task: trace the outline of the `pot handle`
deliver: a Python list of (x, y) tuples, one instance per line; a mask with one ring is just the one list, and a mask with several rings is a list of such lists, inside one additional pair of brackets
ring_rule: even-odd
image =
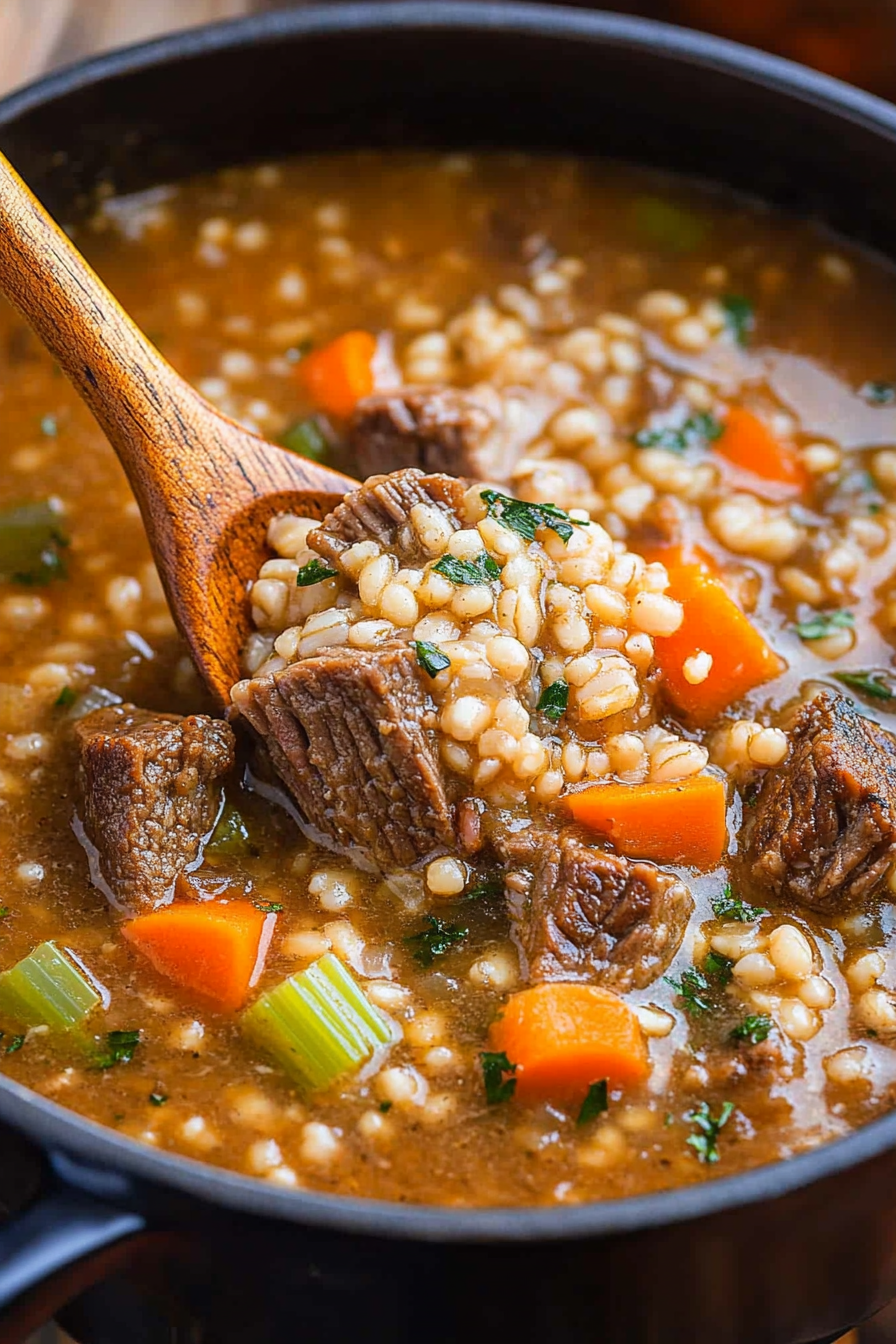
[(37, 1201), (0, 1226), (0, 1344), (21, 1344), (33, 1330), (46, 1323), (64, 1304), (109, 1273), (131, 1255), (147, 1226), (142, 1214), (117, 1208), (94, 1196), (55, 1182)]

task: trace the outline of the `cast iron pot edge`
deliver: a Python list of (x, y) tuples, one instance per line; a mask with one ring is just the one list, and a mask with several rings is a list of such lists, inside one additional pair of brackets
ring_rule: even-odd
[[(0, 1075), (0, 1117), (46, 1147), (75, 1156), (75, 1162), (60, 1158), (56, 1166), (74, 1183), (112, 1200), (123, 1193), (115, 1172), (174, 1188), (229, 1208), (337, 1230), (439, 1241), (517, 1241), (596, 1237), (689, 1220), (778, 1197), (876, 1157), (896, 1145), (896, 1111), (846, 1137), (789, 1160), (733, 1176), (645, 1196), (550, 1209), (534, 1208), (459, 1209), (403, 1205), (302, 1191), (288, 1191), (187, 1158), (155, 1151), (86, 1119)], [(618, 15), (524, 4), (410, 3), (345, 4), (275, 12), (194, 29), (105, 54), (60, 70), (0, 100), (0, 128), (81, 88), (140, 70), (206, 53), (289, 38), (352, 31), (371, 35), (396, 29), (492, 30), (601, 41), (606, 44), (665, 52), (694, 67), (721, 71), (761, 86), (783, 90), (805, 103), (835, 111), (840, 118), (865, 126), (884, 139), (896, 140), (896, 109), (883, 100), (795, 64), (728, 41), (655, 22)]]

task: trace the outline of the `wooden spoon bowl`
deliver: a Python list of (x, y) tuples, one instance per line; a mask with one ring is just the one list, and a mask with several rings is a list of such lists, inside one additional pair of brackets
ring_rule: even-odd
[(285, 509), (322, 519), (358, 482), (269, 443), (220, 413), (196, 392), (157, 351), (0, 154), (0, 289), (26, 318), (90, 408), (124, 467), (140, 508), (153, 555), (175, 619), (202, 677), (220, 708), (229, 706), (231, 685), (240, 678), (240, 651), (250, 631), (248, 589), (267, 553), (266, 532), (270, 519)]

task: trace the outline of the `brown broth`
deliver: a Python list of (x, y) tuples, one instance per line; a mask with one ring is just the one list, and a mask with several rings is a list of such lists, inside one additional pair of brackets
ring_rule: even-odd
[[(711, 1024), (687, 1017), (671, 986), (661, 980), (630, 997), (675, 1014), (671, 1035), (651, 1040), (652, 1076), (645, 1088), (612, 1093), (609, 1115), (584, 1127), (563, 1107), (487, 1106), (476, 1058), (508, 988), (471, 982), (473, 963), (515, 957), (500, 899), (463, 907), (469, 937), (423, 971), (402, 940), (420, 929), (423, 910), (369, 876), (354, 875), (355, 895), (345, 912), (325, 912), (307, 889), (312, 872), (346, 870), (346, 862), (310, 845), (285, 813), (231, 781), (228, 792), (250, 823), (258, 856), (208, 868), (260, 900), (282, 904), (263, 988), (307, 964), (288, 941), (346, 917), (365, 944), (361, 968), (388, 967), (407, 992), (388, 1009), (410, 1032), (388, 1061), (418, 1069), (419, 1097), (393, 1103), (372, 1078), (307, 1101), (241, 1035), (237, 1021), (156, 974), (120, 936), (121, 919), (90, 884), (84, 854), (70, 826), (77, 799), (74, 752), (61, 691), (99, 684), (144, 707), (189, 714), (209, 708), (168, 615), (128, 486), (110, 449), (70, 388), (19, 318), (0, 308), (0, 508), (53, 496), (64, 503), (68, 577), (46, 587), (0, 586), (0, 851), (4, 856), (0, 964), (5, 969), (49, 937), (77, 953), (111, 994), (101, 1030), (142, 1029), (133, 1061), (101, 1071), (38, 1031), (0, 1059), (5, 1074), (139, 1141), (284, 1182), (386, 1199), (472, 1205), (564, 1202), (638, 1194), (770, 1162), (844, 1133), (889, 1108), (896, 1071), (891, 1043), (862, 1026), (842, 968), (853, 954), (874, 947), (890, 962), (894, 918), (886, 891), (852, 919), (822, 921), (804, 910), (771, 910), (808, 933), (836, 998), (818, 1034), (804, 1042), (784, 1039), (788, 1069), (713, 1083), (699, 1055)], [(540, 235), (544, 252), (583, 263), (556, 323), (573, 330), (609, 312), (632, 318), (645, 291), (670, 290), (694, 307), (723, 293), (749, 294), (756, 316), (749, 376), (721, 396), (750, 397), (776, 411), (760, 353), (791, 352), (836, 375), (845, 418), (858, 415), (857, 387), (895, 374), (884, 353), (896, 344), (896, 292), (891, 269), (811, 227), (701, 187), (616, 166), (510, 155), (476, 158), (368, 154), (297, 161), (273, 170), (237, 170), (106, 205), (75, 236), (91, 262), (175, 367), (227, 411), (274, 439), (309, 410), (295, 375), (296, 352), (356, 327), (391, 333), (399, 365), (419, 330), (438, 329), (477, 298), (533, 278), (519, 251), (522, 240)], [(807, 613), (781, 585), (782, 562), (730, 552), (696, 514), (692, 534), (758, 596), (754, 617), (789, 664), (788, 674), (756, 692), (730, 716), (770, 722), (807, 680), (829, 680), (834, 669), (890, 666), (893, 622), (887, 614), (896, 515), (883, 469), (846, 499), (843, 476), (872, 469), (872, 453), (859, 445), (818, 481), (810, 502), (814, 543), (786, 561), (815, 577), (843, 527), (839, 507), (881, 527), (882, 541), (860, 551), (858, 569), (818, 609), (844, 604), (855, 616), (855, 647), (827, 662), (791, 628)], [(675, 202), (700, 224), (682, 250), (638, 236), (638, 203), (647, 197)], [(724, 868), (697, 877), (684, 871), (698, 905), (671, 976), (686, 970), (728, 874)], [(702, 1164), (688, 1144), (691, 1109), (706, 1100), (715, 1116), (729, 1099), (737, 1109), (719, 1139), (719, 1165)], [(655, 383), (639, 382), (616, 424), (630, 434), (678, 375), (662, 358), (647, 357)], [(828, 1082), (823, 1060), (848, 1044), (865, 1050), (870, 1076), (847, 1086)], [(432, 320), (402, 327), (401, 303), (410, 294)], [(824, 437), (795, 422), (791, 433), (801, 448)], [(732, 790), (731, 835), (739, 823), (742, 799)], [(866, 702), (862, 708), (889, 723), (886, 704)], [(743, 1009), (729, 1003), (724, 1021), (736, 1023)], [(477, 381), (460, 363), (453, 381)], [(763, 892), (738, 889), (765, 906)]]

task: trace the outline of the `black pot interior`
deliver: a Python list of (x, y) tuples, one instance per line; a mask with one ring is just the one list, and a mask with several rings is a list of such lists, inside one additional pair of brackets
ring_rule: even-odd
[(98, 83), (60, 78), (58, 95), (8, 100), (0, 112), (0, 144), (53, 210), (71, 217), (79, 199), (102, 181), (124, 192), (220, 165), (291, 153), (362, 146), (505, 146), (614, 156), (701, 176), (817, 217), (886, 252), (896, 211), (896, 181), (883, 162), (879, 101), (850, 91), (841, 108), (826, 104), (819, 88), (832, 84), (792, 66), (786, 84), (780, 62), (696, 34), (619, 17), (508, 5), (448, 5), (349, 5), (315, 13), (275, 15), (155, 44), (162, 57), (133, 61), (113, 55), (92, 64), (107, 77)]

